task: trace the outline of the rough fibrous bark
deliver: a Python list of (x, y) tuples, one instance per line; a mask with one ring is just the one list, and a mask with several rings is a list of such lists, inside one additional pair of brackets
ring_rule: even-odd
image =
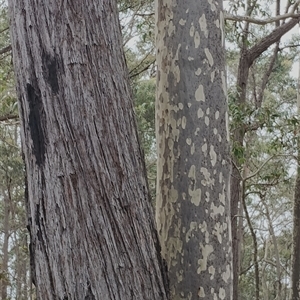
[(31, 240), (31, 254), (34, 277), (38, 299), (123, 299), (166, 299), (166, 283), (164, 267), (159, 255), (160, 251), (152, 214), (142, 157), (138, 141), (122, 47), (116, 4), (114, 0), (86, 1), (77, 0), (71, 1), (56, 0), (52, 1), (12, 0), (9, 4), (11, 23), (12, 44), (20, 111), (22, 143), (27, 171), (28, 217)]
[(164, 0), (157, 3), (157, 63), (158, 67), (157, 124), (158, 164), (157, 221), (163, 256), (166, 260), (169, 271), (171, 299), (231, 299), (232, 282), (230, 213), (229, 206), (229, 191), (230, 165), (226, 94), (222, 1), (176, 1)]

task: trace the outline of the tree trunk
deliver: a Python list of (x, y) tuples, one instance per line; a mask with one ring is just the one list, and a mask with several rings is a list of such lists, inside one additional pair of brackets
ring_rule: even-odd
[(293, 246), (292, 269), (292, 292), (291, 299), (296, 300), (300, 299), (300, 156), (298, 153), (297, 179), (296, 177), (294, 200), (294, 215), (293, 219), (294, 223), (293, 238)]
[(158, 160), (157, 223), (162, 246), (162, 254), (166, 260), (169, 272), (171, 299), (231, 299), (232, 267), (229, 198), (230, 161), (228, 133), (224, 50), (222, 1), (177, 1), (176, 5), (170, 0), (158, 1), (157, 18), (158, 29), (157, 36), (158, 91), (157, 96), (157, 130)]
[(275, 299), (277, 300), (281, 300), (282, 298), (282, 287), (281, 280), (282, 282), (281, 273), (281, 266), (279, 250), (277, 239), (270, 214), (268, 205), (267, 205), (263, 196), (260, 197), (260, 198), (263, 205), (265, 209), (265, 214), (267, 218), (269, 224), (268, 224), (270, 236), (272, 240), (272, 242), (274, 249), (274, 253), (276, 264), (276, 271), (277, 279), (275, 284), (276, 288), (276, 295)]
[[(1, 269), (2, 277), (0, 281), (1, 285), (1, 299), (5, 300), (8, 299), (8, 295), (7, 291), (9, 283), (9, 272), (8, 268), (9, 256), (9, 248), (10, 226), (10, 199), (6, 194), (8, 193), (5, 191), (3, 191), (4, 212), (3, 229), (3, 243), (2, 250)], [(10, 189), (9, 183), (5, 188)]]
[(61, 0), (51, 1), (11, 0), (9, 3), (13, 54), (22, 129), (21, 135), (27, 174), (27, 201), (29, 228), (31, 237), (31, 258), (38, 299), (152, 299), (167, 299), (166, 275), (160, 255), (160, 250), (149, 197), (142, 154), (140, 150), (124, 58), (116, 4), (114, 0), (87, 1), (75, 0), (70, 2)]
[[(292, 283), (291, 300), (296, 300), (300, 299), (300, 140), (299, 133), (300, 135), (300, 130), (298, 127), (297, 148), (298, 146), (297, 165), (297, 173), (295, 185), (294, 195), (293, 230), (293, 238), (292, 261), (292, 277), (291, 275)], [(298, 117), (300, 114), (300, 65), (299, 67), (297, 93), (297, 103)]]
[(231, 195), (230, 194), (231, 214), (231, 219), (232, 241), (233, 263), (233, 300), (239, 300), (239, 287), (238, 289), (239, 284), (240, 264), (241, 253), (240, 249), (241, 249), (241, 226), (240, 217), (241, 219), (240, 213), (243, 208), (241, 202), (241, 176), (239, 170), (236, 168), (240, 167), (240, 163), (233, 157), (233, 161), (235, 161), (233, 168), (230, 185), (231, 185), (230, 189)]
[[(283, 35), (294, 27), (300, 20), (293, 18), (292, 19), (278, 27), (277, 27), (269, 34), (262, 39), (249, 49), (248, 48), (249, 22), (244, 25), (244, 33), (242, 39), (243, 43), (240, 53), (240, 57), (237, 78), (237, 87), (235, 103), (243, 113), (247, 99), (247, 87), (250, 68), (256, 59), (274, 43), (278, 42)], [(230, 201), (231, 211), (232, 230), (233, 266), (233, 300), (239, 300), (239, 290), (238, 286), (239, 282), (240, 258), (240, 243), (241, 229), (238, 225), (238, 212), (241, 205), (241, 177), (238, 170), (242, 169), (242, 165), (237, 158), (233, 157), (234, 166), (230, 185), (231, 195)], [(246, 131), (243, 123), (239, 124), (236, 124), (232, 140), (233, 147), (243, 149), (243, 143)], [(261, 89), (259, 99), (259, 103), (256, 103), (256, 108), (260, 107), (262, 103), (264, 88)], [(263, 78), (266, 82), (270, 74), (270, 70), (267, 70)], [(248, 7), (247, 13), (250, 17), (251, 15), (253, 7)]]

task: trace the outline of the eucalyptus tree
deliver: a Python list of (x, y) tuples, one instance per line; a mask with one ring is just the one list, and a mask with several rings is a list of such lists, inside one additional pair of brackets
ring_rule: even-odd
[[(238, 213), (239, 225), (242, 230), (240, 237), (240, 247), (241, 259), (239, 272), (235, 274), (240, 278), (241, 286), (239, 290), (241, 298), (250, 299), (263, 299), (268, 293), (277, 295), (278, 299), (287, 299), (282, 296), (285, 292), (285, 278), (289, 277), (290, 260), (283, 257), (283, 253), (287, 253), (291, 250), (282, 250), (271, 252), (275, 255), (272, 257), (269, 246), (264, 255), (262, 251), (266, 241), (271, 241), (272, 245), (276, 245), (276, 239), (282, 239), (280, 232), (289, 232), (292, 217), (291, 210), (291, 196), (288, 192), (294, 179), (290, 170), (294, 163), (295, 141), (295, 131), (298, 120), (294, 117), (295, 97), (295, 81), (290, 75), (293, 64), (293, 53), (287, 49), (279, 51), (265, 89), (262, 105), (258, 108), (255, 107), (255, 101), (258, 97), (259, 93), (260, 80), (268, 67), (270, 58), (274, 55), (275, 48), (269, 49), (252, 65), (247, 86), (248, 93), (247, 102), (243, 109), (236, 105), (236, 97), (233, 80), (229, 92), (229, 103), (231, 114), (230, 128), (232, 133), (241, 128), (245, 128), (245, 135), (243, 141), (243, 148), (233, 147), (233, 154), (241, 167), (239, 171), (241, 183), (241, 208)], [(265, 283), (266, 273), (271, 278), (270, 274), (277, 274), (273, 278), (276, 284), (261, 286)], [(228, 60), (230, 73), (235, 70), (236, 62)], [(291, 235), (286, 234), (286, 241), (285, 248), (291, 241)], [(250, 285), (256, 289), (256, 296), (251, 289)], [(288, 265), (282, 265), (280, 261), (287, 261)], [(280, 190), (285, 190), (285, 196)], [(271, 233), (276, 228), (275, 235)]]
[(229, 181), (231, 169), (227, 120), (224, 37), (222, 1), (175, 1), (164, 0), (157, 3), (156, 19), (157, 23), (157, 67), (158, 71), (157, 82), (157, 112), (156, 119), (158, 158), (156, 217), (163, 255), (168, 267), (171, 299), (231, 299), (232, 270), (231, 265), (231, 243), (229, 197)]
[[(236, 116), (247, 114), (250, 106), (259, 111), (262, 106), (265, 90), (270, 76), (274, 67), (280, 47), (280, 40), (282, 36), (293, 28), (299, 21), (299, 13), (297, 12), (299, 1), (294, 2), (288, 1), (283, 9), (280, 0), (276, 1), (275, 12), (271, 18), (264, 19), (270, 2), (261, 3), (255, 0), (250, 0), (245, 3), (241, 2), (229, 1), (230, 5), (229, 11), (226, 14), (225, 18), (234, 22), (234, 26), (231, 27), (232, 36), (235, 42), (238, 36), (239, 60), (237, 70), (235, 91), (232, 98), (235, 106), (239, 112)], [(238, 217), (242, 215), (243, 208), (242, 201), (243, 191), (241, 190), (242, 174), (244, 166), (240, 159), (241, 154), (244, 152), (244, 142), (246, 133), (254, 129), (257, 124), (246, 124), (240, 119), (235, 119), (235, 128), (232, 134), (232, 143), (233, 153), (238, 155), (233, 155), (233, 170), (231, 184), (231, 212), (232, 228), (233, 250), (233, 286), (234, 290), (233, 295), (233, 299), (239, 299), (238, 292), (238, 282), (240, 267), (240, 247), (242, 234), (241, 219)], [(249, 74), (255, 76), (249, 72), (256, 61), (271, 45), (275, 45), (273, 52), (269, 59), (269, 63), (265, 68), (264, 74), (257, 78), (255, 88), (251, 91), (247, 89), (249, 81)], [(258, 37), (251, 32), (259, 26), (258, 32), (265, 34)], [(260, 299), (258, 285), (256, 285), (256, 299)], [(244, 9), (245, 16), (238, 16), (237, 12)]]
[(28, 225), (31, 237), (30, 248), (33, 274), (38, 299), (167, 299), (167, 284), (165, 268), (160, 257), (159, 248), (145, 174), (143, 159), (138, 140), (122, 46), (116, 1), (75, 1), (71, 3), (58, 0), (47, 3), (17, 0), (9, 2), (13, 54), (20, 113), (22, 146), (24, 153), (27, 177), (27, 187)]

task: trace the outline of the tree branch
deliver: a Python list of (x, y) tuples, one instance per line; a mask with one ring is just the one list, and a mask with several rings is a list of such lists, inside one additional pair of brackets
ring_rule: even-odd
[(264, 167), (267, 163), (275, 157), (278, 155), (275, 155), (270, 157), (255, 171), (255, 172), (244, 178), (243, 177), (243, 181), (249, 180), (250, 179), (256, 176)]
[(8, 28), (10, 27), (7, 27), (3, 29), (0, 31), (0, 34), (10, 29)]
[(259, 25), (264, 25), (268, 24), (289, 18), (299, 18), (300, 16), (300, 14), (294, 14), (294, 12), (281, 15), (269, 18), (264, 20), (260, 19), (253, 18), (249, 16), (245, 16), (233, 15), (226, 12), (225, 12), (224, 16), (226, 21), (227, 20), (241, 22), (247, 22)]
[(9, 45), (1, 49), (0, 50), (0, 55), (4, 54), (12, 50), (12, 49), (11, 45)]
[[(264, 20), (253, 18), (248, 14), (245, 16), (232, 15), (225, 11), (224, 16), (225, 20), (229, 20), (234, 21), (243, 22), (243, 21), (255, 24), (261, 25), (265, 25), (270, 23), (277, 22), (281, 20), (285, 20), (289, 18), (298, 19), (300, 16), (300, 14), (295, 14), (295, 12), (298, 7), (300, 3), (300, 0), (297, 0), (292, 7), (292, 10), (288, 13), (289, 5), (286, 9), (286, 13), (282, 15), (278, 15)], [(278, 1), (277, 3), (277, 7), (279, 8)]]
[(270, 76), (273, 70), (277, 57), (277, 55), (279, 51), (280, 39), (278, 42), (277, 40), (276, 46), (274, 50), (273, 54), (270, 60), (269, 66), (264, 75), (262, 81), (260, 89), (258, 96), (258, 98), (255, 104), (256, 108), (260, 108), (262, 103), (264, 92), (268, 82)]
[(299, 22), (300, 18), (300, 16), (297, 17), (299, 18), (294, 18), (292, 19), (288, 22), (280, 26), (275, 29), (268, 35), (247, 51), (248, 56), (249, 60), (249, 65), (252, 65), (253, 61), (257, 58), (273, 44), (278, 41), (281, 37), (295, 26)]
[(149, 69), (150, 66), (154, 63), (155, 63), (155, 59), (151, 61), (150, 61), (144, 68), (140, 70), (135, 73), (131, 74), (133, 73), (131, 71), (129, 74), (130, 79), (131, 79), (139, 75), (145, 71)]
[(5, 121), (18, 119), (19, 117), (18, 115), (12, 114), (7, 114), (9, 115), (0, 116), (0, 122)]

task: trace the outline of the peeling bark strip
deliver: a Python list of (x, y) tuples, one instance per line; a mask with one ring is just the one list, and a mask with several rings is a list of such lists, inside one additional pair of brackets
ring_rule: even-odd
[(160, 249), (150, 202), (141, 152), (139, 146), (122, 47), (122, 40), (118, 22), (117, 7), (114, 0), (86, 1), (77, 0), (69, 1), (56, 0), (52, 1), (10, 0), (9, 4), (11, 23), (12, 44), (22, 127), (22, 143), (27, 171), (28, 195), (28, 216), (31, 239), (30, 253), (38, 299), (68, 300), (77, 299), (95, 300), (166, 299), (167, 282), (165, 268), (160, 256)]
[(158, 27), (157, 38), (158, 89), (157, 93), (158, 185), (156, 215), (163, 256), (166, 260), (169, 272), (171, 299), (232, 299), (232, 267), (229, 192), (230, 166), (226, 92), (222, 1), (186, 1), (162, 0), (157, 2), (156, 18)]

